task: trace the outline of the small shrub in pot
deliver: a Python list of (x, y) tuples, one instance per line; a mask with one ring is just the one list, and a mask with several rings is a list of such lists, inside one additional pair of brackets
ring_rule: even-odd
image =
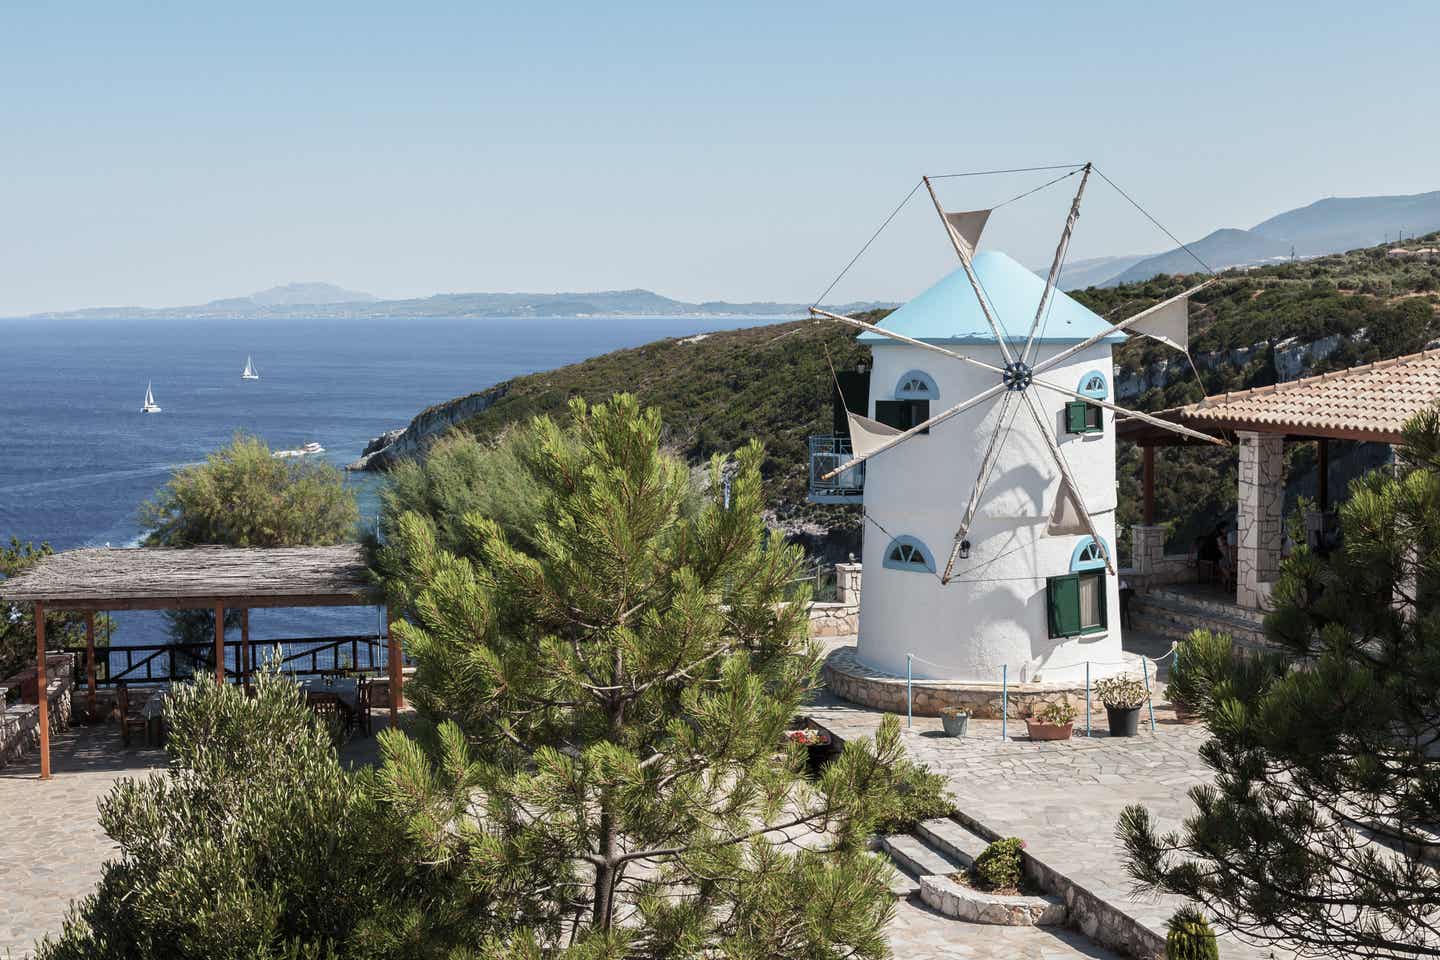
[(967, 731), (969, 712), (965, 707), (943, 707), (939, 711), (944, 731), (949, 737), (964, 737)]
[(1028, 733), (1032, 740), (1062, 740), (1069, 739), (1073, 731), (1073, 723), (1076, 716), (1076, 709), (1067, 698), (1044, 706), (1032, 717), (1026, 720)]
[(1139, 708), (1147, 700), (1147, 693), (1143, 682), (1132, 674), (1127, 673), (1101, 679), (1094, 684), (1095, 694), (1106, 707), (1111, 736), (1134, 736), (1137, 730)]

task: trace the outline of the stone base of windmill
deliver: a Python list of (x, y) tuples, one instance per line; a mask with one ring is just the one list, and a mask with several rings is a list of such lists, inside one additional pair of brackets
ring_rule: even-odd
[[(1048, 704), (1067, 701), (1078, 710), (1084, 710), (1085, 684), (1032, 682), (1008, 684), (1008, 698), (1000, 683), (916, 679), (911, 685), (912, 711), (915, 716), (939, 716), (942, 708), (957, 707), (966, 710), (975, 719), (999, 719), (1008, 704), (1008, 717), (1018, 719), (1033, 716)], [(878, 670), (860, 661), (854, 645), (838, 647), (828, 657), (822, 669), (822, 678), (831, 692), (851, 702), (898, 714), (906, 713), (907, 682), (905, 677)]]

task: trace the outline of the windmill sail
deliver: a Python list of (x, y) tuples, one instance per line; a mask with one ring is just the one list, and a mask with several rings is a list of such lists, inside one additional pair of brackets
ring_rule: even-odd
[(1188, 352), (1188, 323), (1189, 291), (1162, 302), (1131, 318), (1126, 326), (1129, 331), (1147, 336), (1171, 346), (1183, 352)]
[(854, 413), (847, 410), (846, 412), (853, 453), (866, 458), (885, 444), (889, 439), (903, 433), (900, 429)]
[(959, 212), (944, 212), (942, 215), (950, 231), (955, 243), (961, 250), (963, 256), (968, 259), (973, 259), (982, 233), (992, 211), (988, 209), (984, 210)]
[(1048, 521), (1046, 533), (1052, 536), (1087, 534), (1090, 529), (1078, 500), (1068, 480), (1062, 478), (1058, 493)]

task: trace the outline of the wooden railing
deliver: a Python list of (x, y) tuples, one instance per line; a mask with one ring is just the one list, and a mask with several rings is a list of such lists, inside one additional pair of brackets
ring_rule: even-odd
[[(339, 670), (382, 671), (388, 667), (388, 650), (385, 638), (371, 635), (270, 640), (252, 640), (249, 645), (252, 669), (275, 661), (284, 673), (300, 676), (320, 674)], [(121, 681), (131, 684), (156, 684), (185, 679), (197, 674), (214, 673), (215, 647), (213, 643), (172, 643), (100, 647), (95, 648), (95, 674), (97, 686), (109, 686)], [(243, 679), (246, 673), (241, 671), (241, 641), (229, 641), (224, 644), (226, 675)], [(70, 645), (62, 650), (75, 656), (75, 675), (79, 684), (88, 676), (87, 647)], [(277, 646), (281, 652), (277, 662), (275, 657)]]

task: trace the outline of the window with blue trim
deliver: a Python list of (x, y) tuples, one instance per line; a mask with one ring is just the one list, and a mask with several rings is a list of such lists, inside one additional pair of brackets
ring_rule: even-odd
[(1105, 568), (1108, 546), (1102, 541), (1098, 542), (1092, 537), (1086, 535), (1076, 546), (1072, 552), (1070, 564), (1070, 571), (1075, 572)]
[(1047, 578), (1047, 608), (1050, 634), (1051, 638), (1064, 638), (1105, 632), (1108, 624), (1107, 608), (1106, 556), (1108, 545), (1087, 536), (1080, 541), (1072, 552), (1069, 575)]
[(1108, 389), (1107, 378), (1100, 370), (1092, 370), (1084, 375), (1080, 380), (1077, 392), (1091, 398), (1103, 400), (1108, 399)]
[(895, 399), (908, 399), (933, 400), (938, 399), (938, 387), (931, 375), (919, 370), (911, 370), (900, 377), (895, 388)]
[(936, 572), (933, 558), (929, 551), (921, 541), (914, 537), (906, 535), (894, 538), (886, 547), (883, 564), (886, 568), (916, 572)]

